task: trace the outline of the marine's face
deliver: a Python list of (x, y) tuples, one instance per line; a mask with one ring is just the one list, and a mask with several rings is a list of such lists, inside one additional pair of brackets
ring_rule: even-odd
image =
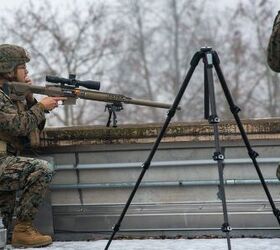
[(28, 74), (28, 71), (26, 67), (26, 64), (20, 64), (22, 65), (18, 65), (16, 68), (16, 77), (18, 82), (21, 82), (26, 83), (30, 81)]

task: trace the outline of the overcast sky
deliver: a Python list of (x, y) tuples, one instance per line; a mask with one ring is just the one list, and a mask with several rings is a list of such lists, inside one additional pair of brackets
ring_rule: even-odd
[[(29, 3), (28, 2), (27, 0), (1, 0), (1, 9), (5, 8), (9, 8), (20, 7), (20, 6), (24, 8), (25, 5)], [(237, 0), (212, 0), (214, 1), (209, 1), (211, 2), (217, 6), (222, 9), (226, 7), (232, 7), (236, 6), (239, 1)], [(63, 5), (68, 4), (74, 1), (78, 1), (76, 0), (38, 0), (32, 2), (46, 1), (50, 2), (56, 5)], [(272, 7), (275, 8), (275, 14), (279, 8), (280, 10), (280, 1), (278, 0), (271, 0), (272, 4)], [(117, 1), (115, 0), (102, 0), (104, 1), (98, 0), (93, 0), (95, 1), (99, 1), (103, 2), (112, 3), (112, 4)], [(84, 3), (88, 2), (88, 0), (80, 0), (77, 2), (81, 3), (85, 2)], [(244, 1), (250, 1), (248, 0), (241, 0)]]

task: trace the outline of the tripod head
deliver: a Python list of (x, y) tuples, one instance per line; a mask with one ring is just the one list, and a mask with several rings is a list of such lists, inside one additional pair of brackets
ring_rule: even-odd
[(200, 50), (201, 52), (205, 53), (213, 50), (212, 49), (211, 47), (202, 47)]

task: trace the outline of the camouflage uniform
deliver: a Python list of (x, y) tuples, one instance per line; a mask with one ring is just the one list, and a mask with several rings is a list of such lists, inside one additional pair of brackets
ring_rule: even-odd
[[(34, 103), (25, 103), (11, 100), (0, 88), (0, 140), (7, 142), (7, 154), (0, 155), (0, 206), (1, 214), (3, 218), (3, 223), (7, 228), (10, 223), (14, 212), (16, 197), (16, 193), (18, 190), (22, 191), (16, 212), (18, 221), (28, 221), (33, 220), (39, 205), (42, 200), (47, 187), (52, 178), (53, 172), (53, 167), (47, 161), (36, 159), (16, 156), (18, 152), (17, 151), (16, 139), (12, 137), (19, 138), (23, 141), (28, 141), (28, 137), (31, 132), (38, 128), (42, 128), (45, 120), (45, 115), (44, 108), (41, 104), (34, 101)], [(5, 54), (1, 53), (1, 47), (9, 45), (0, 45), (0, 72), (9, 72), (10, 68), (5, 63)], [(30, 60), (23, 56), (24, 63)], [(13, 45), (11, 52), (13, 52), (16, 46)], [(3, 52), (9, 52), (9, 48)], [(23, 49), (19, 47), (21, 51), (21, 54)], [(9, 66), (14, 67), (14, 65)]]
[[(277, 72), (280, 72), (280, 12), (279, 10), (278, 14), (275, 19), (273, 27), (273, 30), (269, 41), (267, 59), (268, 65), (269, 65), (271, 69)], [(280, 162), (276, 171), (276, 175), (279, 180), (280, 180)]]
[(279, 163), (277, 170), (276, 171), (276, 175), (279, 180), (280, 180), (280, 165)]
[(273, 29), (269, 42), (267, 53), (267, 60), (268, 64), (272, 70), (277, 71), (275, 72), (280, 72), (280, 10), (277, 15), (274, 22)]

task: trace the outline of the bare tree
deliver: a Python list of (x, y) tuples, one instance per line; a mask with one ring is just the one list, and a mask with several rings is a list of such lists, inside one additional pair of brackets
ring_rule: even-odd
[(279, 105), (279, 96), (280, 92), (279, 83), (279, 76), (272, 72), (269, 68), (266, 61), (267, 55), (267, 46), (273, 23), (273, 19), (276, 14), (272, 7), (272, 1), (268, 0), (261, 0), (255, 1), (251, 0), (246, 4), (242, 5), (243, 10), (240, 16), (242, 22), (247, 24), (247, 31), (249, 26), (251, 27), (249, 37), (244, 34), (242, 39), (247, 39), (248, 45), (246, 49), (247, 58), (246, 56), (247, 64), (241, 69), (246, 72), (247, 78), (244, 84), (248, 90), (246, 95), (242, 92), (243, 105), (247, 107), (247, 115), (267, 117), (279, 116), (280, 112)]
[[(93, 3), (89, 4), (87, 9), (81, 9), (77, 4), (62, 15), (58, 8), (55, 8), (47, 2), (42, 2), (39, 6), (31, 2), (27, 8), (16, 10), (12, 18), (1, 20), (6, 29), (7, 34), (12, 38), (12, 42), (18, 43), (27, 48), (35, 59), (31, 63), (36, 71), (32, 75), (35, 82), (40, 81), (44, 81), (44, 76), (48, 74), (58, 75), (66, 77), (70, 74), (76, 74), (82, 78), (101, 78), (104, 70), (104, 58), (113, 53), (114, 48), (117, 43), (117, 37), (113, 26), (108, 29), (108, 14), (104, 5)], [(64, 106), (64, 114), (53, 112), (58, 121), (65, 125), (74, 125), (86, 123), (93, 120), (89, 119), (87, 114), (89, 105), (93, 111), (95, 106), (85, 101), (80, 101), (78, 107), (68, 106)]]
[[(153, 51), (157, 49), (157, 44), (155, 40), (156, 30), (154, 21), (154, 15), (152, 8), (153, 3), (142, 1), (121, 1), (119, 2), (117, 19), (121, 21), (123, 28), (123, 46), (125, 47), (125, 51), (118, 58), (118, 64), (115, 72), (114, 79), (116, 79), (118, 84), (118, 88), (130, 95), (139, 98), (143, 98), (157, 101), (158, 97), (157, 93), (155, 90), (158, 84), (154, 79), (154, 65), (156, 62)], [(136, 121), (157, 121), (161, 111), (154, 108), (145, 108), (133, 107), (131, 106), (126, 116), (132, 118), (133, 116)]]
[[(127, 0), (118, 2), (115, 7), (89, 2), (86, 9), (76, 3), (62, 15), (59, 9), (45, 2), (31, 3), (24, 9), (14, 10), (8, 18), (4, 16), (0, 19), (2, 28), (1, 37), (3, 41), (16, 43), (22, 45), (30, 50), (34, 59), (31, 64), (36, 71), (31, 72), (35, 82), (42, 81), (46, 73), (66, 76), (70, 73), (77, 74), (77, 78), (103, 80), (103, 90), (127, 95), (132, 97), (163, 101), (172, 103), (182, 83), (189, 66), (190, 61), (195, 52), (206, 45), (212, 47), (219, 53), (222, 68), (234, 100), (242, 109), (241, 117), (279, 116), (279, 77), (269, 69), (266, 63), (266, 48), (274, 15), (271, 0), (257, 0), (239, 1), (238, 7), (219, 11), (215, 10), (212, 1), (170, 0), (145, 1)], [(180, 104), (183, 110), (177, 113), (175, 120), (184, 121), (203, 118), (204, 97), (203, 84), (203, 67), (200, 63)], [(60, 120), (60, 124), (71, 125), (105, 122), (106, 117), (102, 111), (104, 104), (79, 101), (79, 105), (65, 108), (63, 113), (59, 112), (53, 113), (54, 123)], [(132, 105), (126, 105), (125, 110), (119, 117), (120, 123), (135, 122), (140, 123), (160, 121), (164, 119), (166, 111), (152, 108), (142, 108)], [(223, 119), (232, 118), (220, 87), (217, 85), (217, 109)]]

